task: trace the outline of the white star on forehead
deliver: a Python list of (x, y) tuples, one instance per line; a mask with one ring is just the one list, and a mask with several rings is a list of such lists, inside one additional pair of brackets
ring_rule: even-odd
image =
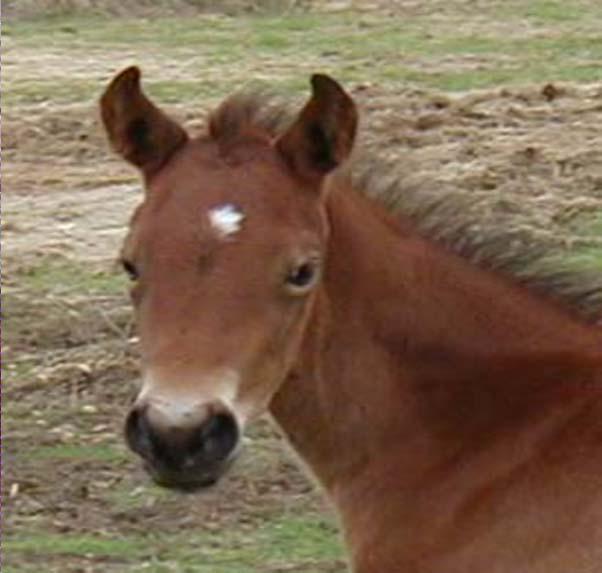
[(232, 204), (225, 204), (213, 208), (209, 210), (208, 215), (211, 226), (218, 234), (222, 238), (226, 238), (240, 231), (245, 215), (239, 208)]

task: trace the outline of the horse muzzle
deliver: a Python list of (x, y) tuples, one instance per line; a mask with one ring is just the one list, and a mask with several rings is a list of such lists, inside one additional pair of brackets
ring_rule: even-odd
[(125, 427), (125, 438), (129, 447), (143, 459), (145, 467), (155, 482), (164, 487), (185, 491), (196, 491), (215, 484), (230, 466), (235, 457), (240, 439), (240, 432), (236, 419), (233, 414), (220, 404), (211, 404), (198, 410), (195, 415), (175, 423), (166, 417), (161, 410), (150, 405), (139, 405), (134, 407), (127, 416)]

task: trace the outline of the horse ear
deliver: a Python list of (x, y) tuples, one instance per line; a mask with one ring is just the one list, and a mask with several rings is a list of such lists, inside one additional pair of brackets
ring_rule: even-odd
[(150, 175), (158, 170), (167, 160), (188, 138), (183, 128), (154, 105), (141, 90), (140, 81), (141, 71), (136, 67), (129, 67), (118, 74), (111, 82), (100, 99), (101, 117), (109, 139), (113, 147), (122, 157), (142, 170), (145, 175)]
[(354, 102), (336, 81), (326, 75), (316, 74), (311, 77), (312, 95), (293, 124), (279, 139), (276, 143), (277, 148), (294, 171), (303, 178), (312, 179), (321, 178), (340, 164), (350, 155), (354, 143), (357, 125), (357, 112)]

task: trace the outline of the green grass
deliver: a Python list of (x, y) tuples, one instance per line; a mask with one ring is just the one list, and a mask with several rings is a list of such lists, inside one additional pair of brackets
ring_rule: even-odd
[[(9, 385), (18, 385), (31, 379), (39, 363), (40, 358), (18, 356), (20, 349), (25, 348), (47, 351), (67, 345), (74, 346), (91, 344), (109, 334), (114, 337), (116, 328), (127, 330), (130, 318), (129, 309), (126, 313), (128, 280), (116, 265), (90, 265), (61, 256), (45, 255), (20, 265), (17, 260), (10, 260), (10, 275), (11, 285), (16, 285), (15, 291), (7, 290), (3, 302), (6, 312), (4, 323), (4, 339), (11, 351), (5, 356), (4, 374)], [(123, 305), (124, 310), (118, 316), (111, 312), (110, 319), (102, 318), (107, 299)]]
[[(305, 571), (311, 571), (311, 563), (328, 562), (342, 558), (342, 548), (334, 524), (322, 516), (306, 515), (304, 516), (288, 516), (271, 520), (252, 532), (240, 532), (229, 535), (235, 541), (215, 539), (216, 547), (207, 549), (206, 553), (208, 561), (206, 572), (229, 573), (256, 572), (262, 570), (269, 570), (292, 563), (307, 564)], [(195, 551), (183, 559), (183, 563), (202, 563)]]
[(434, 88), (449, 92), (489, 88), (493, 86), (510, 85), (517, 85), (535, 82), (545, 83), (553, 81), (581, 82), (602, 81), (602, 69), (598, 66), (558, 66), (551, 70), (545, 66), (537, 66), (527, 65), (523, 67), (512, 67), (502, 66), (490, 69), (483, 69), (465, 72), (433, 73), (419, 75), (409, 72), (405, 74), (401, 73), (401, 77), (405, 77), (411, 81)]
[(9, 105), (36, 104), (46, 102), (70, 104), (85, 101), (91, 101), (98, 97), (98, 84), (92, 80), (65, 79), (60, 77), (48, 79), (34, 78), (30, 79), (16, 80), (7, 86), (5, 94)]
[(602, 273), (602, 248), (588, 247), (580, 247), (569, 253), (566, 263), (570, 268), (582, 269), (588, 271)]
[[(301, 517), (290, 516), (271, 520), (253, 530), (238, 530), (230, 531), (227, 538), (214, 534), (200, 539), (199, 545), (178, 551), (178, 565), (197, 565), (199, 572), (231, 573), (254, 572), (262, 570), (272, 570), (290, 563), (307, 564), (307, 571), (311, 570), (311, 563), (328, 562), (341, 558), (342, 553), (339, 539), (333, 524), (319, 516), (308, 515)], [(169, 553), (164, 556), (170, 558)]]
[(528, 2), (524, 2), (523, 7), (519, 9), (524, 16), (535, 22), (556, 23), (564, 23), (568, 21), (581, 21), (587, 18), (587, 9), (584, 9), (584, 3), (576, 2), (567, 2), (563, 0), (531, 0)]
[(77, 460), (111, 462), (129, 459), (129, 455), (124, 448), (120, 448), (113, 445), (99, 444), (91, 445), (75, 444), (60, 444), (29, 449), (27, 452), (27, 457), (42, 460), (68, 460), (72, 461)]
[[(3, 356), (4, 360), (2, 374), (2, 380), (6, 385), (14, 380), (24, 380), (30, 378), (37, 365), (37, 361), (35, 357), (25, 357), (19, 356), (19, 361), (12, 361), (13, 357), (12, 353), (8, 353)], [(19, 410), (19, 405), (14, 403), (9, 412), (4, 413), (9, 417)], [(27, 415), (26, 409), (22, 414)], [(5, 329), (6, 327), (6, 319), (5, 320)], [(6, 332), (5, 334), (5, 341), (6, 339)]]
[(569, 251), (567, 262), (571, 268), (585, 269), (594, 272), (602, 272), (602, 246), (590, 245), (588, 239), (602, 239), (602, 213), (598, 212), (577, 218), (571, 225), (576, 234), (584, 239), (584, 244), (577, 246)]
[(117, 295), (126, 292), (128, 282), (126, 276), (115, 267), (97, 269), (87, 266), (81, 262), (72, 261), (62, 257), (43, 257), (34, 264), (17, 271), (20, 281), (21, 288), (42, 293), (64, 294), (71, 292), (83, 295)]
[(598, 212), (587, 216), (578, 221), (576, 225), (579, 229), (582, 234), (586, 236), (590, 236), (595, 237), (602, 238), (602, 212)]
[[(14, 42), (13, 49), (50, 49), (54, 52), (81, 53), (93, 58), (95, 54), (114, 54), (114, 64), (105, 63), (105, 71), (84, 80), (51, 67), (43, 78), (8, 68), (4, 102), (9, 106), (47, 101), (67, 103), (95, 100), (108, 77), (118, 68), (136, 62), (144, 66), (146, 59), (167, 70), (180, 67), (177, 79), (148, 74), (149, 91), (161, 100), (170, 102), (198, 100), (204, 97), (216, 97), (239, 87), (255, 77), (269, 78), (291, 90), (305, 85), (308, 72), (318, 70), (331, 73), (347, 82), (384, 81), (430, 87), (451, 91), (545, 81), (600, 81), (602, 53), (602, 4), (583, 2), (579, 4), (545, 1), (525, 3), (510, 1), (501, 6), (496, 2), (477, 15), (461, 10), (444, 19), (435, 20), (436, 15), (427, 14), (406, 18), (393, 18), (375, 14), (365, 16), (350, 12), (324, 13), (295, 13), (285, 16), (248, 15), (235, 18), (208, 16), (186, 18), (139, 19), (65, 16), (9, 23), (2, 32)], [(530, 21), (534, 30), (513, 36), (502, 30), (462, 26), (468, 20), (487, 17), (510, 25)], [(473, 69), (452, 69), (439, 63), (450, 56), (479, 57), (480, 65)], [(567, 31), (562, 24), (577, 20), (581, 22)], [(9, 51), (6, 61), (10, 63), (12, 55)], [(537, 33), (545, 25), (546, 33)]]
[(65, 555), (82, 556), (93, 555), (99, 557), (105, 556), (110, 557), (129, 557), (134, 552), (139, 554), (149, 551), (147, 542), (142, 538), (120, 538), (116, 539), (97, 537), (86, 535), (58, 535), (37, 533), (18, 539), (7, 537), (3, 540), (3, 548), (6, 552), (36, 555)]
[[(144, 508), (149, 503), (149, 499), (163, 501), (167, 501), (175, 494), (155, 484), (149, 479), (133, 489), (131, 483), (126, 480), (121, 481), (105, 493), (105, 498), (111, 505), (111, 507), (117, 507), (124, 510), (135, 510)], [(125, 455), (131, 462), (133, 454), (125, 452)]]
[[(301, 517), (289, 515), (271, 520), (256, 528), (233, 527), (226, 535), (220, 533), (199, 531), (176, 534), (162, 534), (158, 532), (125, 536), (119, 538), (76, 534), (49, 534), (34, 532), (17, 538), (8, 534), (3, 541), (3, 550), (10, 556), (9, 563), (18, 558), (20, 562), (36, 557), (46, 556), (47, 560), (70, 557), (97, 560), (104, 558), (123, 561), (122, 571), (151, 571), (156, 573), (171, 571), (176, 563), (178, 572), (213, 573), (252, 573), (276, 570), (292, 562), (305, 565), (304, 571), (311, 572), (313, 566), (341, 559), (342, 549), (334, 524), (323, 517), (309, 514)], [(28, 570), (19, 566), (19, 572)], [(139, 566), (146, 561), (144, 568)]]
[(272, 521), (259, 531), (256, 540), (259, 544), (259, 557), (265, 556), (268, 561), (280, 561), (285, 562), (289, 559), (292, 551), (297, 561), (318, 560), (333, 560), (341, 556), (340, 545), (335, 526), (330, 520), (317, 516), (315, 517), (292, 517), (279, 521)]

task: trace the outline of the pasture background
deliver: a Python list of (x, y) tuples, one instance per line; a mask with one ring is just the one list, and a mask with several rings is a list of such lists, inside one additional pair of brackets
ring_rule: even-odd
[(277, 432), (265, 421), (252, 428), (244, 457), (219, 487), (199, 496), (180, 496), (154, 488), (121, 443), (121, 423), (136, 379), (136, 342), (127, 302), (126, 281), (113, 261), (131, 209), (141, 199), (136, 173), (109, 153), (96, 116), (96, 100), (112, 73), (134, 62), (142, 67), (148, 92), (193, 130), (201, 128), (205, 112), (224, 96), (246, 84), (261, 81), (294, 98), (306, 97), (308, 76), (316, 70), (331, 73), (346, 85), (362, 108), (361, 144), (398, 163), (408, 186), (467, 194), (483, 222), (510, 225), (529, 239), (554, 245), (560, 261), (602, 273), (602, 6), (599, 1), (446, 0), (379, 2), (301, 2), (166, 0), (15, 0), (3, 3), (3, 206), (4, 287), (3, 528), (4, 572), (9, 573), (176, 572), (180, 573), (341, 572), (345, 569), (334, 520), (319, 495), (282, 448)]

